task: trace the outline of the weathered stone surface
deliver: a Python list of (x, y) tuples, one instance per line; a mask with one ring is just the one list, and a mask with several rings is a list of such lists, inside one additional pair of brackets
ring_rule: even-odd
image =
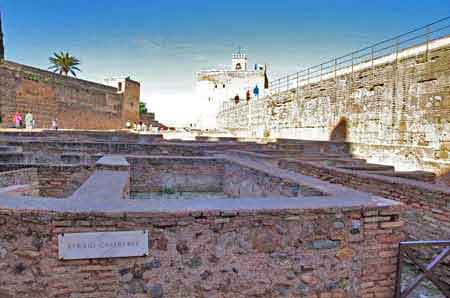
[[(237, 213), (225, 222), (221, 230), (213, 230), (211, 224), (222, 216), (220, 212), (210, 215), (205, 215), (185, 224), (177, 225), (177, 219), (186, 218), (188, 214), (162, 213), (160, 217), (176, 223), (166, 227), (152, 226), (153, 213), (140, 213), (126, 217), (115, 214), (51, 213), (13, 212), (6, 216), (8, 222), (0, 227), (0, 235), (6, 235), (7, 231), (16, 231), (15, 236), (1, 242), (8, 252), (5, 258), (0, 259), (0, 269), (7, 274), (0, 274), (0, 284), (14, 296), (20, 291), (23, 298), (57, 298), (62, 294), (77, 297), (103, 298), (106, 292), (111, 297), (178, 297), (181, 293), (186, 297), (233, 297), (237, 298), (258, 297), (293, 297), (317, 295), (327, 297), (365, 297), (366, 293), (376, 294), (380, 287), (391, 287), (394, 281), (389, 277), (379, 279), (386, 272), (394, 272), (396, 267), (391, 257), (397, 253), (396, 245), (382, 246), (378, 244), (399, 241), (397, 237), (401, 228), (395, 225), (387, 231), (378, 226), (377, 231), (384, 231), (385, 236), (374, 242), (372, 236), (361, 234), (361, 241), (355, 244), (347, 241), (351, 235), (349, 228), (335, 228), (336, 214), (345, 222), (350, 222), (356, 214), (363, 214), (363, 209), (351, 209), (347, 211), (340, 209), (296, 210), (299, 217), (297, 221), (284, 220), (291, 214), (280, 211), (268, 213), (253, 211), (250, 216)], [(103, 230), (148, 230), (153, 244), (149, 256), (120, 259), (57, 261), (57, 248), (48, 239), (55, 239), (57, 233)], [(24, 244), (30, 246), (33, 238), (45, 239), (39, 251), (25, 249)], [(371, 252), (383, 266), (374, 267), (366, 255), (367, 251)], [(359, 291), (361, 280), (373, 283), (373, 287)], [(398, 210), (393, 207), (383, 207), (382, 210), (393, 215), (398, 214)], [(333, 240), (337, 233), (343, 233), (344, 237), (339, 241)], [(381, 222), (395, 222), (390, 218), (380, 217)], [(325, 239), (316, 240), (317, 233), (321, 233)], [(8, 258), (10, 252), (14, 252), (15, 258)], [(156, 245), (162, 238), (165, 245)], [(304, 246), (299, 243), (297, 239), (304, 240)], [(51, 227), (58, 223), (57, 230)], [(32, 272), (42, 272), (36, 276)], [(44, 283), (51, 278), (52, 283)], [(98, 277), (94, 281), (90, 276)]]
[(160, 298), (164, 297), (164, 293), (162, 285), (158, 284), (154, 285), (147, 285), (147, 289), (146, 291), (151, 295), (148, 297), (153, 298)]
[(337, 248), (339, 245), (339, 241), (325, 240), (318, 240), (308, 243), (307, 243), (306, 247), (312, 249), (330, 249)]
[(355, 255), (356, 254), (355, 251), (347, 247), (342, 249), (337, 252), (336, 257), (342, 261), (347, 260), (351, 260)]
[(450, 42), (446, 39), (433, 41), (434, 47), (428, 53), (422, 44), (420, 49), (408, 50), (410, 54), (398, 59), (383, 62), (375, 60), (376, 67), (372, 68), (369, 62), (364, 67), (354, 64), (355, 70), (347, 68), (344, 74), (335, 77), (331, 74), (317, 82), (304, 81), (296, 91), (294, 80), (291, 90), (279, 92), (275, 90), (273, 95), (257, 100), (236, 104), (232, 102), (225, 102), (218, 115), (218, 122), (221, 127), (240, 131), (242, 135), (262, 137), (267, 133), (271, 137), (292, 139), (346, 141), (351, 142), (353, 153), (371, 161), (394, 165), (399, 169), (432, 171), (439, 175), (443, 175), (442, 179), (449, 184), (448, 166), (450, 147), (450, 132), (448, 124), (450, 120), (450, 95), (448, 89), (450, 85), (450, 70), (448, 66)]

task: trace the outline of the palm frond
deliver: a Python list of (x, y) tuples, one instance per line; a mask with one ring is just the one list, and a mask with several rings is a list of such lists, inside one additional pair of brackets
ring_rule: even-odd
[(59, 72), (59, 74), (63, 74), (68, 75), (70, 72), (73, 76), (77, 76), (75, 71), (77, 71), (81, 72), (81, 71), (77, 66), (81, 64), (80, 60), (73, 56), (72, 56), (67, 52), (62, 52), (58, 53), (54, 52), (53, 56), (49, 57), (49, 61), (51, 65), (50, 64), (49, 69), (53, 70), (55, 72)]

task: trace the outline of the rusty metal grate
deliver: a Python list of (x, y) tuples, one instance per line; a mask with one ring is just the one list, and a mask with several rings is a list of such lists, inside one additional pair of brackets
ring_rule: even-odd
[[(397, 268), (397, 274), (395, 298), (407, 298), (421, 282), (427, 279), (448, 298), (450, 298), (450, 286), (432, 271), (444, 261), (447, 256), (450, 256), (450, 240), (441, 240), (439, 241), (415, 241), (401, 242), (399, 246), (399, 250)], [(429, 264), (425, 265), (421, 263), (413, 253), (412, 249), (419, 247), (444, 247), (437, 256), (433, 258)], [(413, 264), (421, 273), (414, 278), (403, 290), (401, 287), (403, 263), (405, 259), (409, 259)]]

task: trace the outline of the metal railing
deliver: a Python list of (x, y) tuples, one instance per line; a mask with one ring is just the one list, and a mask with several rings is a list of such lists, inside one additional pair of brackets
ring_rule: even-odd
[(403, 34), (382, 41), (340, 57), (332, 59), (320, 64), (310, 67), (306, 69), (277, 79), (271, 81), (269, 88), (271, 94), (281, 93), (293, 89), (297, 89), (302, 86), (312, 83), (320, 82), (325, 79), (337, 78), (339, 75), (351, 73), (352, 75), (356, 70), (364, 68), (372, 68), (372, 74), (377, 62), (380, 58), (392, 56), (393, 59), (398, 59), (399, 52), (411, 48), (421, 45), (425, 46), (425, 56), (428, 60), (428, 53), (431, 41), (450, 35), (450, 16), (441, 19), (429, 24)]
[[(450, 240), (438, 240), (436, 241), (417, 241), (401, 242), (399, 246), (399, 250), (397, 268), (396, 287), (395, 298), (407, 298), (422, 281), (426, 279), (433, 283), (436, 288), (439, 289), (446, 298), (450, 298), (450, 286), (432, 271), (447, 258), (446, 257), (450, 255)], [(419, 247), (443, 247), (442, 251), (427, 265), (421, 264), (411, 249)], [(405, 257), (410, 260), (421, 273), (411, 281), (403, 290), (401, 286), (403, 266)]]

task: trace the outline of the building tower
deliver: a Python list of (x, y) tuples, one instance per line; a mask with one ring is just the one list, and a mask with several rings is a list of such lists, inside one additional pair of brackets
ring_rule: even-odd
[(240, 49), (239, 52), (235, 54), (233, 54), (232, 59), (232, 69), (235, 71), (247, 71), (247, 66), (248, 62), (247, 55), (240, 52)]
[[(201, 129), (217, 129), (221, 127), (217, 121), (221, 106), (230, 104), (235, 105), (236, 98), (239, 98), (240, 102), (245, 104), (264, 96), (263, 89), (265, 85), (266, 73), (266, 67), (260, 64), (255, 64), (255, 68), (249, 67), (247, 55), (239, 51), (232, 55), (232, 69), (228, 67), (224, 69), (216, 68), (201, 71), (196, 73), (196, 97), (198, 98), (200, 107), (199, 109), (196, 126)], [(255, 95), (254, 91), (257, 86), (260, 91), (259, 96)]]
[(4, 45), (3, 36), (2, 25), (2, 21), (1, 10), (0, 13), (0, 61), (3, 61), (4, 59)]

